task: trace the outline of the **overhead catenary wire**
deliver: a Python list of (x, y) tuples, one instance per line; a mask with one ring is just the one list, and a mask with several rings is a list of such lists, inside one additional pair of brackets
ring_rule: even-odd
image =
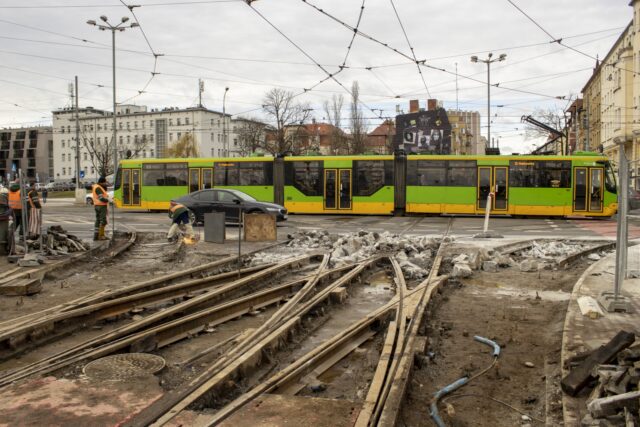
[(423, 84), (427, 94), (430, 99), (431, 95), (425, 79), (419, 64), (419, 62), (416, 57), (414, 49), (409, 39), (406, 31), (403, 24), (393, 0), (390, 0), (390, 3), (394, 11), (396, 17), (401, 28), (412, 55), (414, 62), (416, 63), (417, 69)]

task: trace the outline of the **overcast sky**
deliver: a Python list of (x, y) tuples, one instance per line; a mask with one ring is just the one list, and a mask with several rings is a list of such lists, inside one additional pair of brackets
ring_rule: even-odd
[[(301, 94), (298, 100), (312, 104), (314, 118), (323, 121), (322, 103), (334, 94), (344, 94), (347, 102), (352, 81), (359, 81), (363, 110), (371, 131), (380, 121), (376, 115), (395, 116), (396, 106), (407, 112), (409, 99), (419, 99), (423, 107), (428, 97), (444, 101), (445, 108), (480, 111), (483, 122), (482, 134), (486, 134), (486, 65), (470, 63), (470, 55), (507, 54), (506, 61), (491, 66), (491, 83), (500, 83), (500, 88), (492, 88), (492, 136), (500, 138), (503, 151), (527, 152), (537, 140), (525, 139), (520, 117), (539, 108), (563, 110), (580, 91), (592, 72), (596, 54), (602, 59), (633, 15), (628, 0), (511, 0), (544, 29), (540, 29), (507, 0), (309, 0), (255, 0), (250, 6), (243, 0), (127, 0), (123, 3), (141, 5), (133, 10), (143, 30), (136, 28), (117, 33), (117, 101), (145, 105), (151, 108), (174, 106), (183, 108), (197, 105), (198, 77), (205, 81), (204, 106), (221, 112), (224, 87), (230, 87), (225, 105), (228, 113), (262, 119), (261, 105), (265, 93), (275, 86)], [(67, 85), (79, 76), (80, 105), (110, 110), (112, 93), (111, 35), (85, 23), (105, 15), (115, 24), (124, 16), (136, 21), (130, 10), (117, 0), (0, 0), (0, 128), (51, 123), (50, 111), (70, 105)], [(355, 27), (362, 9), (359, 30), (374, 40), (357, 35), (348, 53), (353, 31), (336, 21)], [(437, 69), (420, 66), (426, 87), (413, 60), (407, 38), (418, 60)], [(579, 50), (581, 54), (551, 41), (550, 35)], [(459, 75), (456, 103), (456, 62)], [(315, 5), (331, 16), (325, 15), (309, 5)], [(336, 77), (325, 81), (328, 72)]]

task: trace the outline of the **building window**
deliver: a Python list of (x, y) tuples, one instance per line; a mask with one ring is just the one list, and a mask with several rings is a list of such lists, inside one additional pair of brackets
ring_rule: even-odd
[(169, 122), (169, 126), (172, 126), (173, 125), (173, 121), (170, 117)]
[(189, 118), (187, 118), (189, 117), (185, 118), (185, 125), (189, 125)]
[(65, 142), (66, 141), (62, 140), (62, 148), (65, 148)]
[(123, 129), (123, 124), (124, 123), (120, 122), (118, 124), (119, 129)]
[(84, 153), (83, 154), (84, 161), (87, 161), (88, 159), (87, 157), (87, 153), (86, 152)]
[(134, 129), (138, 129), (138, 122), (136, 121), (134, 121)]
[(65, 131), (65, 129), (63, 125), (61, 128), (61, 133), (64, 133)]
[(181, 138), (181, 132), (178, 132), (177, 135), (177, 140), (180, 140)]
[(173, 139), (173, 134), (171, 133), (169, 133), (169, 141), (172, 141)]
[(181, 119), (179, 118), (177, 118), (177, 125), (180, 126), (181, 124)]
[(62, 174), (63, 176), (66, 175), (66, 168), (62, 168)]

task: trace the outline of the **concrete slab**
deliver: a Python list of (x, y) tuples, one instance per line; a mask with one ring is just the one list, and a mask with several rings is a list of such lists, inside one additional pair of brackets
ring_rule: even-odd
[[(573, 290), (565, 319), (562, 347), (562, 355), (563, 377), (567, 375), (568, 371), (564, 366), (567, 359), (579, 353), (597, 348), (606, 343), (620, 331), (624, 330), (640, 336), (640, 279), (629, 279), (625, 280), (622, 293), (629, 297), (634, 313), (612, 313), (604, 312), (602, 317), (594, 318), (582, 314), (577, 299), (584, 297), (591, 297), (596, 299), (602, 292), (614, 290), (615, 252), (589, 266), (576, 283)], [(586, 402), (588, 391), (586, 391), (574, 398), (564, 394), (562, 398), (564, 418), (565, 426), (579, 426), (582, 418), (587, 415)], [(631, 246), (628, 255), (628, 269), (636, 269), (635, 264), (640, 263), (640, 246)]]
[(294, 396), (272, 395), (267, 394), (262, 396), (251, 403), (220, 424), (221, 427), (280, 427), (284, 426), (307, 427), (350, 427), (355, 424), (361, 405), (352, 401)]
[(161, 396), (162, 392), (156, 377), (151, 376), (143, 380), (137, 379), (134, 387), (131, 382), (98, 381), (58, 379), (53, 377), (41, 378), (13, 385), (4, 389), (0, 394), (0, 426), (112, 426), (120, 424), (133, 414), (137, 413)]

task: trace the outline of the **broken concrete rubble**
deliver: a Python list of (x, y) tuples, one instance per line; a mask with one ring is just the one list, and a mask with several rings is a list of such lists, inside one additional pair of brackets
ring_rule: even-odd
[(482, 264), (482, 270), (488, 272), (497, 272), (498, 268), (498, 263), (494, 261), (484, 261)]
[(521, 262), (519, 267), (521, 272), (534, 272), (538, 271), (538, 263), (533, 259), (526, 259)]
[(584, 250), (589, 246), (585, 243), (569, 243), (561, 241), (538, 242), (534, 241), (530, 249), (522, 251), (520, 255), (526, 258), (532, 258), (545, 261), (556, 262), (560, 259)]
[(253, 257), (251, 264), (256, 265), (268, 262), (276, 262), (296, 254), (300, 254), (300, 250), (310, 250), (319, 249), (328, 251), (331, 255), (331, 262), (334, 267), (359, 262), (376, 255), (391, 255), (395, 256), (407, 277), (418, 279), (425, 277), (432, 261), (434, 251), (438, 246), (437, 240), (425, 237), (403, 236), (387, 232), (381, 233), (361, 231), (352, 233), (337, 235), (330, 234), (324, 230), (314, 230), (310, 231), (300, 231), (289, 235), (290, 241), (287, 247), (280, 251), (266, 254), (260, 253)]
[(456, 263), (458, 264), (454, 264), (451, 276), (455, 278), (464, 278), (469, 277), (474, 274), (473, 273), (473, 272), (468, 264), (464, 263)]

